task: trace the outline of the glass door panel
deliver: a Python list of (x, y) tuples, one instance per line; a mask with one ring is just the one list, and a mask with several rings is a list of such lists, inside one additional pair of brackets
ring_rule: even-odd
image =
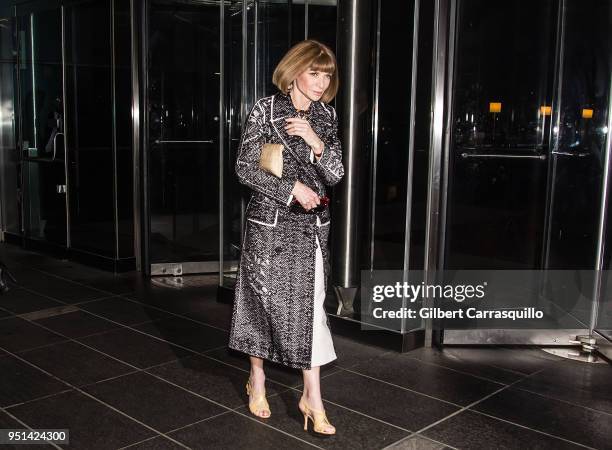
[(482, 0), (459, 1), (455, 55), (454, 97), (449, 177), (445, 265), (447, 269), (534, 269), (540, 265), (545, 214), (547, 167), (547, 151), (555, 61), (556, 1), (541, 0), (528, 3)]
[(26, 237), (43, 240), (63, 246), (67, 246), (67, 235), (66, 196), (67, 182), (65, 168), (64, 109), (62, 41), (62, 9), (57, 5), (50, 5), (45, 9), (33, 9), (26, 5), (17, 6), (17, 16), (19, 43), (18, 65), (19, 93), (21, 112), (20, 141), (22, 152), (23, 189), (24, 193), (24, 224)]
[(177, 273), (218, 271), (219, 251), (219, 154), (218, 146), (219, 124), (219, 5), (172, 1), (152, 0), (149, 5), (147, 84), (148, 88), (148, 173), (150, 220), (150, 261), (151, 265), (183, 263), (183, 268)]

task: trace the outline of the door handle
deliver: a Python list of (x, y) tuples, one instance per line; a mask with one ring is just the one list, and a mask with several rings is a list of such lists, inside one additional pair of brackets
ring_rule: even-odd
[(551, 153), (555, 155), (560, 155), (576, 157), (584, 157), (590, 155), (590, 153), (586, 152), (576, 152), (578, 153), (559, 151), (552, 151)]
[(161, 140), (158, 139), (153, 142), (157, 144), (168, 143), (214, 143), (214, 141), (212, 140)]
[(485, 158), (494, 159), (498, 158), (503, 159), (534, 159), (545, 160), (547, 156), (543, 154), (541, 155), (534, 155), (512, 154), (493, 154), (483, 153), (485, 154), (477, 153), (472, 153), (462, 152), (461, 157), (465, 159), (468, 158)]

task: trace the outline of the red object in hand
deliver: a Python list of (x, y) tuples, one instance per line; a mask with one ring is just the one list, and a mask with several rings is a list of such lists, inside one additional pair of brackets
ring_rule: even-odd
[[(319, 197), (320, 203), (319, 205), (309, 210), (310, 211), (314, 212), (319, 211), (328, 206), (330, 201), (329, 197), (327, 196), (322, 196), (324, 197)], [(300, 208), (302, 208), (298, 201), (294, 198), (291, 203), (291, 206), (299, 205)]]

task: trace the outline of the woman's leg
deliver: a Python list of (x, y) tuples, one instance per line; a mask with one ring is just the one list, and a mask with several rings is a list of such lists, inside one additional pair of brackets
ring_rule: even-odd
[[(258, 357), (250, 356), (251, 368), (250, 373), (250, 377), (252, 389), (250, 398), (249, 399), (249, 403), (252, 399), (253, 395), (258, 394), (264, 391), (265, 387), (265, 374), (263, 368), (263, 359)], [(260, 417), (269, 417), (270, 413), (268, 410), (258, 410), (257, 413)]]
[[(323, 402), (322, 402), (320, 386), (320, 365), (307, 370), (302, 370), (304, 382), (303, 395), (306, 401), (311, 408), (320, 411), (324, 410)], [(325, 427), (326, 431), (334, 431), (334, 427), (326, 424)]]

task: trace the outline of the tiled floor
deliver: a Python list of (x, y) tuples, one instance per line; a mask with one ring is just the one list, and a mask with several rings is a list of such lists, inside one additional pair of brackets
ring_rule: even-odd
[(231, 308), (215, 301), (216, 277), (190, 278), (180, 290), (142, 279), (135, 273), (120, 276), (0, 244), (0, 259), (9, 264), (21, 285), (0, 298), (0, 428), (69, 428), (72, 448), (94, 449), (241, 448), (346, 448), (354, 449), (529, 448), (612, 448), (612, 371), (608, 365), (587, 365), (557, 358), (538, 349), (476, 348), (419, 349), (404, 355), (364, 345), (339, 336), (333, 336), (339, 358), (322, 369), (322, 388), (329, 419), (338, 428), (337, 436), (325, 437), (302, 431), (302, 418), (297, 408), (301, 384), (300, 372), (266, 363), (268, 397), (273, 415), (268, 419), (256, 419), (248, 411), (244, 389), (249, 363), (243, 355), (229, 353), (226, 346)]

